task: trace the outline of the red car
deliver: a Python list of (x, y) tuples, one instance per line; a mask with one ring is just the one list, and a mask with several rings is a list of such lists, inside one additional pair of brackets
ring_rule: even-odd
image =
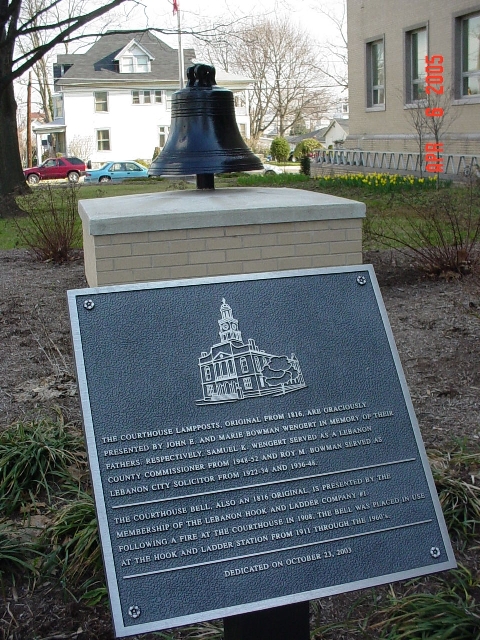
[(26, 179), (29, 184), (37, 184), (41, 179), (45, 180), (52, 179), (62, 179), (66, 178), (71, 182), (75, 183), (79, 181), (80, 176), (85, 174), (86, 167), (84, 162), (80, 159), (75, 157), (62, 157), (58, 158), (52, 158), (48, 159), (39, 166), (30, 168), (24, 170), (24, 174)]

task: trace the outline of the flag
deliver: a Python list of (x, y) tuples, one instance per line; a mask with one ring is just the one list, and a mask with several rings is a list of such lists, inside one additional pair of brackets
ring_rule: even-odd
[(175, 15), (178, 11), (179, 9), (178, 0), (173, 0), (173, 15)]

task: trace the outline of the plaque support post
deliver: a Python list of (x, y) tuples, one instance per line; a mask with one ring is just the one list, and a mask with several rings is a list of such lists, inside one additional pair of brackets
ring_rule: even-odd
[(309, 601), (224, 618), (224, 640), (310, 640), (309, 612)]

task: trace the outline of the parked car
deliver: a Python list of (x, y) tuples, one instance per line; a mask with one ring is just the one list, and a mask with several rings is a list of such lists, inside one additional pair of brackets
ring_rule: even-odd
[(80, 176), (84, 175), (86, 169), (85, 164), (81, 159), (74, 157), (61, 157), (59, 158), (50, 158), (38, 166), (25, 169), (24, 174), (26, 179), (29, 184), (37, 184), (40, 180), (59, 179), (63, 179), (67, 178), (70, 182), (75, 183), (79, 181)]
[(126, 161), (116, 162), (106, 162), (100, 169), (94, 170), (88, 170), (85, 175), (85, 183), (104, 183), (119, 182), (125, 179), (136, 178), (144, 178), (148, 177), (148, 169), (134, 161)]
[(264, 163), (263, 168), (264, 166), (263, 173), (266, 175), (281, 174), (285, 172), (285, 168), (276, 165), (272, 165), (267, 163)]

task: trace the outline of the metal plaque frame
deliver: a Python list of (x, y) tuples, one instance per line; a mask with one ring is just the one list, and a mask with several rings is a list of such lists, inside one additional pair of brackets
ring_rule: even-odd
[(314, 599), (454, 568), (456, 564), (408, 388), (372, 265), (290, 271), (102, 287), (68, 291), (68, 299), (80, 397), (108, 588), (117, 638)]

